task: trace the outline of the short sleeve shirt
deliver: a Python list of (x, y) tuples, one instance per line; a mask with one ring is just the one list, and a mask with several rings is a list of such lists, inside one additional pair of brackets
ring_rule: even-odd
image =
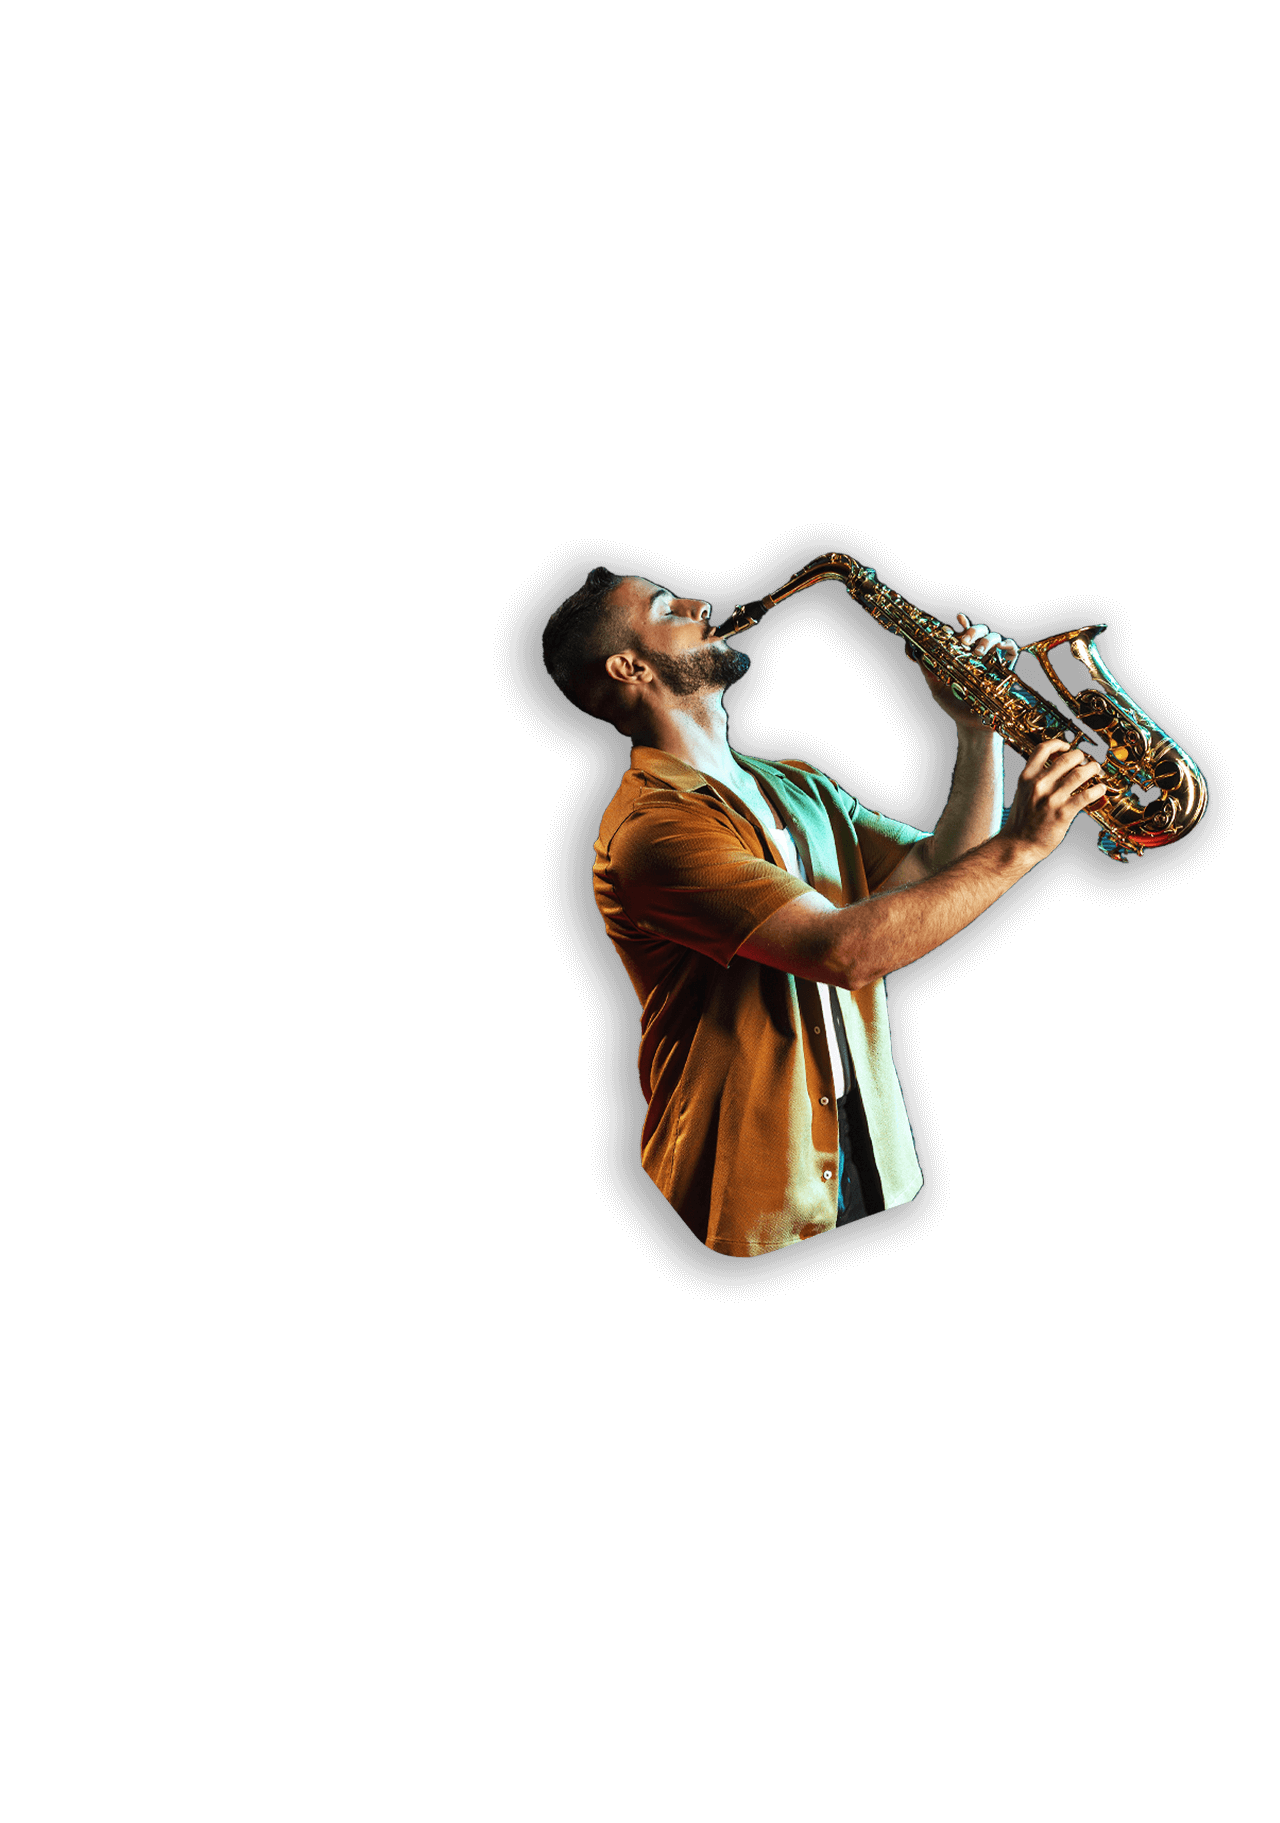
[[(744, 1256), (783, 1246), (836, 1225), (839, 1142), (834, 1089), (818, 985), (740, 956), (741, 945), (784, 903), (815, 888), (838, 907), (871, 896), (925, 833), (866, 809), (816, 768), (795, 761), (772, 763), (734, 755), (778, 809), (801, 855), (810, 885), (780, 867), (754, 814), (728, 787), (655, 748), (638, 748), (600, 827), (593, 871), (596, 901), (641, 1002), (640, 1076), (648, 1106), (642, 1137), (643, 1167), (697, 1236), (717, 1251)], [(911, 1199), (923, 1183), (891, 1053), (884, 981), (854, 992), (836, 989), (886, 1208)]]

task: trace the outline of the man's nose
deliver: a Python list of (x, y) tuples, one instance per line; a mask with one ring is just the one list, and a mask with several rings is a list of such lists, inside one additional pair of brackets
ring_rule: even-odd
[(711, 603), (691, 598), (687, 598), (680, 603), (681, 610), (687, 616), (695, 620), (709, 620), (711, 616)]

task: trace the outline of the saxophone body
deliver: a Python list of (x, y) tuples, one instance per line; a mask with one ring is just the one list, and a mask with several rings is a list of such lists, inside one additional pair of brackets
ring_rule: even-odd
[[(1106, 623), (1079, 628), (1025, 644), (1078, 722), (1003, 665), (971, 654), (942, 620), (912, 605), (880, 581), (874, 570), (841, 553), (828, 553), (803, 566), (782, 587), (756, 602), (741, 605), (714, 630), (717, 637), (728, 637), (754, 626), (773, 606), (819, 581), (836, 580), (881, 625), (904, 640), (923, 665), (949, 683), (954, 696), (976, 712), (1025, 759), (1043, 741), (1058, 737), (1074, 745), (1093, 736), (1106, 744), (1106, 758), (1097, 753), (1107, 794), (1087, 811), (1101, 826), (1098, 847), (1119, 861), (1177, 841), (1194, 827), (1206, 807), (1208, 794), (1203, 776), (1188, 754), (1139, 708), (1112, 676), (1096, 650), (1095, 639)], [(1090, 674), (1090, 685), (1073, 694), (1053, 669), (1049, 653), (1066, 644)]]

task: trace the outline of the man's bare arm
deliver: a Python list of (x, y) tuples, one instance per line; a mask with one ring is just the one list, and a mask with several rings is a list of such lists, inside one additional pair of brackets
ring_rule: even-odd
[(1063, 740), (1047, 740), (1032, 753), (1019, 780), (1003, 831), (967, 851), (923, 881), (881, 892), (834, 912), (828, 924), (831, 940), (830, 965), (853, 993), (915, 961), (961, 931), (1056, 849), (1081, 810), (1098, 803), (1107, 788), (1098, 782), (1101, 765)]
[(940, 871), (916, 883), (884, 891), (848, 907), (836, 908), (816, 890), (795, 898), (771, 915), (743, 944), (738, 954), (797, 976), (856, 990), (924, 955), (972, 922), (1041, 858), (1008, 836), (994, 837)]

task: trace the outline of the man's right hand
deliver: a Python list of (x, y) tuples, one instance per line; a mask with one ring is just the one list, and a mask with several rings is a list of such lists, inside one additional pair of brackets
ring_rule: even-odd
[(1060, 844), (1075, 816), (1105, 797), (1105, 788), (1099, 781), (1102, 767), (1079, 748), (1070, 748), (1063, 739), (1051, 739), (1033, 750), (1019, 779), (1004, 834), (1033, 848), (1041, 859)]

